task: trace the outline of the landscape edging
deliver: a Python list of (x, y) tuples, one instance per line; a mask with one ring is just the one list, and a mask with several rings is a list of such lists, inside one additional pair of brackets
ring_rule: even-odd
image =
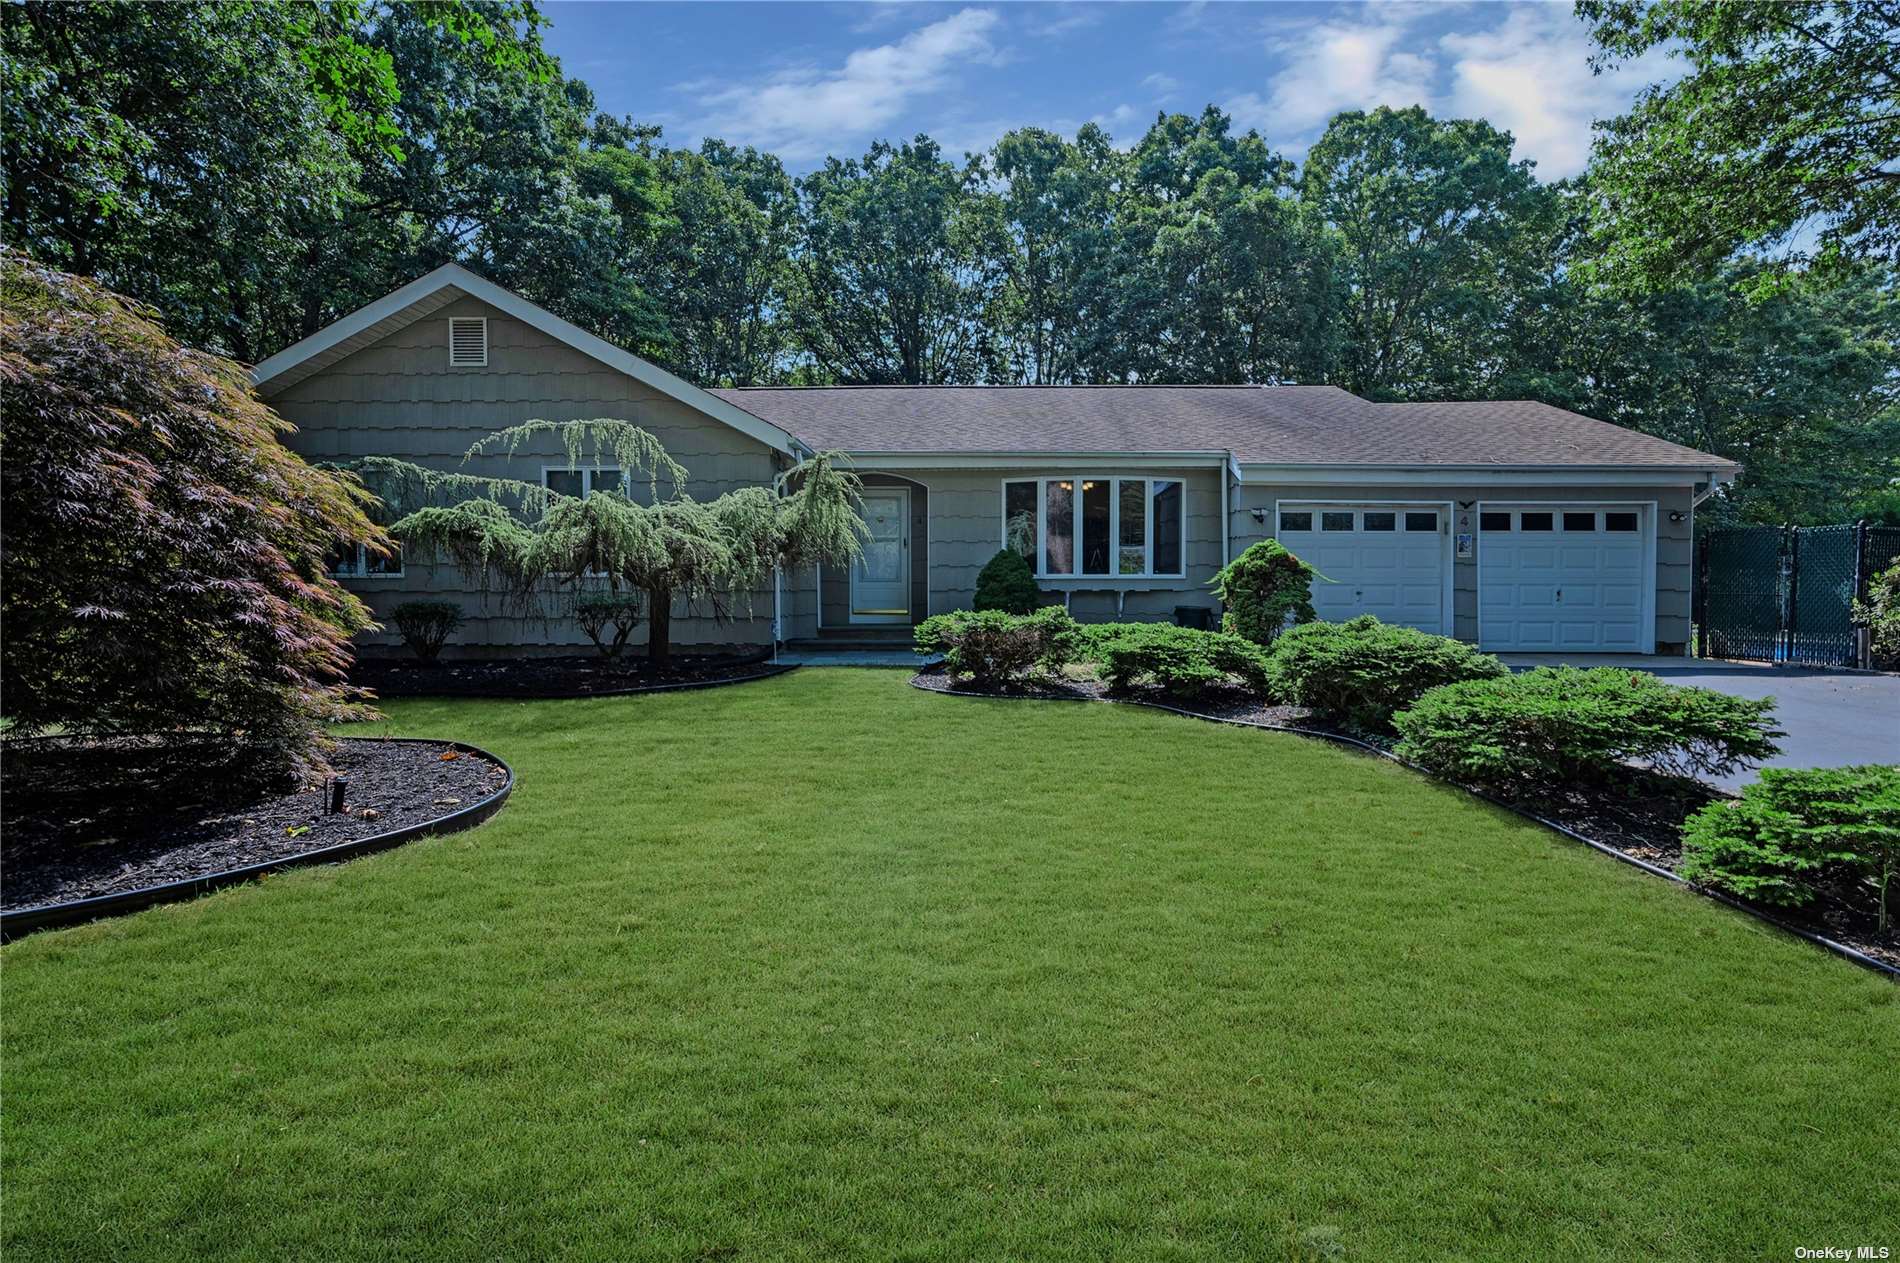
[(318, 864), (336, 862), (387, 850), (422, 837), (455, 833), (475, 827), (495, 815), (513, 791), (516, 777), (509, 763), (481, 748), (459, 741), (413, 737), (351, 737), (358, 741), (444, 746), (499, 766), (505, 773), (504, 783), (485, 799), (435, 819), (314, 850), (225, 871), (142, 888), (70, 901), (0, 912), (0, 941), (9, 941), (27, 932), (62, 927), (110, 916), (120, 915), (167, 903), (178, 902), (279, 871)]
[(797, 669), (800, 663), (783, 664), (773, 663), (763, 670), (747, 675), (715, 680), (674, 682), (586, 692), (544, 693), (502, 693), (460, 692), (434, 693), (420, 692), (378, 696), (377, 701), (432, 700), (480, 700), (520, 702), (586, 700), (662, 692), (717, 688), (774, 678)]
[(1654, 876), (1662, 877), (1695, 893), (1725, 905), (1891, 979), (1900, 981), (1900, 969), (1847, 945), (1790, 924), (1723, 893), (1691, 883), (1678, 874), (1597, 841), (1569, 827), (1477, 789), (1445, 779), (1374, 744), (1341, 734), (1265, 722), (1208, 715), (1162, 703), (1132, 698), (1078, 696), (1011, 696), (947, 688), (935, 689), (918, 683), (914, 675), (909, 684), (922, 692), (961, 697), (1007, 701), (1097, 702), (1144, 707), (1210, 722), (1330, 741), (1374, 754), (1440, 784), (1455, 788)]

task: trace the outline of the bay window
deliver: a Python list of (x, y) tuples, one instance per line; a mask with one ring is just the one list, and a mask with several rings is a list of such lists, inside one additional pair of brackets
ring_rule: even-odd
[(1003, 488), (1002, 545), (1023, 555), (1040, 578), (1113, 576), (1125, 578), (1184, 577), (1184, 484), (1178, 479), (1069, 476), (1005, 481)]

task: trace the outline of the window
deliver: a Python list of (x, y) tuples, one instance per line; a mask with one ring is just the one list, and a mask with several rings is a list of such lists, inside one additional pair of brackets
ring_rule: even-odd
[(1634, 512), (1606, 512), (1604, 516), (1604, 531), (1609, 532), (1636, 532), (1639, 528), (1639, 515)]
[(334, 578), (383, 578), (402, 577), (404, 570), (401, 546), (397, 541), (390, 541), (393, 551), (388, 555), (379, 554), (360, 544), (342, 547), (332, 553), (326, 562), (326, 570)]
[(1111, 530), (1113, 513), (1111, 481), (1104, 479), (1093, 479), (1082, 482), (1082, 573), (1092, 575), (1110, 574)]
[(1313, 529), (1312, 513), (1308, 511), (1285, 511), (1280, 514), (1280, 531), (1309, 532)]
[(1564, 512), (1562, 516), (1563, 530), (1567, 532), (1593, 532), (1596, 528), (1596, 515), (1592, 512)]
[(1405, 517), (1405, 529), (1409, 532), (1436, 532), (1438, 528), (1438, 514), (1432, 510), (1423, 512), (1406, 512)]
[(1354, 513), (1346, 511), (1330, 511), (1321, 513), (1321, 530), (1325, 532), (1348, 532), (1353, 529), (1354, 521)]
[(1363, 516), (1363, 530), (1370, 532), (1390, 532), (1396, 529), (1397, 513), (1385, 511), (1367, 511)]
[(1548, 512), (1527, 512), (1519, 514), (1519, 530), (1527, 532), (1548, 532), (1553, 530), (1553, 514)]
[(1512, 515), (1508, 512), (1481, 512), (1479, 516), (1480, 530), (1488, 532), (1508, 532), (1511, 528)]
[(486, 366), (488, 359), (487, 325), (485, 317), (453, 318), (449, 318), (450, 367), (475, 367)]
[(1180, 480), (1106, 477), (1061, 477), (1006, 481), (1003, 488), (1003, 546), (1023, 554), (1040, 577), (1180, 577), (1183, 573), (1185, 531), (1184, 485)]
[(544, 486), (559, 494), (580, 499), (596, 491), (626, 491), (624, 472), (617, 468), (573, 469), (562, 468), (544, 468), (543, 473)]

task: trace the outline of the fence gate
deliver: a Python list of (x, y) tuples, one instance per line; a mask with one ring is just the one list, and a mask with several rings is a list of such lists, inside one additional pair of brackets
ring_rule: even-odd
[(1711, 530), (1701, 539), (1696, 596), (1699, 656), (1826, 665), (1860, 665), (1860, 635), (1852, 619), (1852, 602), (1865, 596), (1868, 581), (1900, 558), (1900, 528), (1858, 524), (1813, 527), (1740, 527)]

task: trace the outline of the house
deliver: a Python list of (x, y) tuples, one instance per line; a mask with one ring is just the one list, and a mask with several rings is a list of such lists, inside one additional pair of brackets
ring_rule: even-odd
[[(484, 433), (529, 419), (621, 418), (651, 430), (692, 476), (687, 491), (703, 499), (743, 485), (763, 485), (813, 451), (845, 451), (863, 478), (871, 543), (850, 571), (778, 575), (771, 590), (749, 595), (754, 618), (718, 624), (703, 611), (675, 611), (679, 643), (728, 644), (893, 631), (971, 602), (978, 570), (1005, 545), (1031, 556), (1042, 588), (1082, 619), (1167, 619), (1216, 604), (1207, 584), (1226, 557), (1273, 536), (1319, 569), (1314, 605), (1329, 620), (1364, 612), (1500, 650), (1682, 653), (1689, 638), (1694, 506), (1739, 471), (1732, 462), (1550, 406), (1525, 402), (1374, 403), (1329, 386), (1167, 386), (697, 388), (457, 265), (444, 266), (255, 366), (258, 393), (298, 428), (289, 443), (312, 460), (386, 454), (451, 469)], [(465, 652), (537, 652), (584, 643), (576, 629), (504, 608), (446, 564), (382, 563), (358, 550), (338, 574), (378, 610), (421, 595), (459, 599), (471, 617), (459, 637)], [(619, 471), (572, 470), (554, 444), (542, 451), (479, 458), (468, 467), (581, 491)]]

